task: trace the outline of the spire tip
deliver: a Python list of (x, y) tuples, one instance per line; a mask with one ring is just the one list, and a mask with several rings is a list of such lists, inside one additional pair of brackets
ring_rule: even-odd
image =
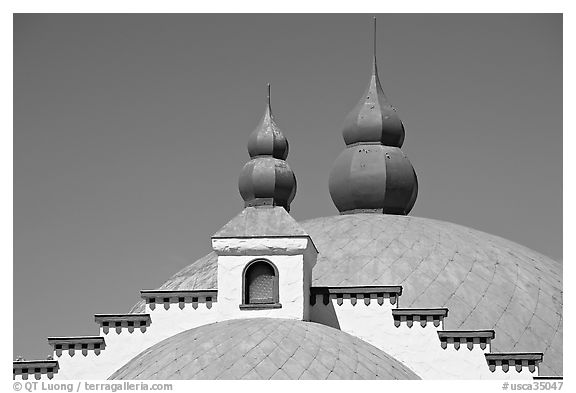
[(266, 96), (267, 106), (268, 110), (271, 111), (271, 97), (270, 99), (271, 93), (271, 84), (269, 83), (267, 83), (267, 98)]
[(377, 75), (377, 69), (376, 50), (376, 18), (374, 15), (373, 20), (373, 73)]

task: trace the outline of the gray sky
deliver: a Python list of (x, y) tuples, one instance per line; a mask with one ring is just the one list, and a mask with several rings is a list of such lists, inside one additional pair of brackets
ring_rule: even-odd
[[(196, 15), (192, 14), (44, 15), (16, 15), (14, 21), (14, 352), (30, 359), (49, 355), (46, 336), (97, 334), (93, 313), (126, 312), (139, 298), (139, 290), (155, 288), (181, 268), (210, 251), (210, 236), (243, 208), (236, 184), (241, 167), (248, 159), (246, 140), (264, 112), (266, 82), (272, 83), (272, 104), (276, 119), (291, 144), (288, 160), (298, 179), (298, 191), (290, 211), (297, 220), (337, 214), (328, 193), (328, 176), (333, 162), (344, 147), (340, 126), (347, 112), (353, 108), (368, 83), (371, 66), (371, 15), (355, 14), (321, 15)], [(385, 92), (407, 128), (404, 149), (419, 176), (419, 195), (411, 215), (445, 220), (502, 236), (561, 261), (562, 257), (562, 16), (557, 14), (433, 14), (378, 14), (378, 51), (380, 78)]]

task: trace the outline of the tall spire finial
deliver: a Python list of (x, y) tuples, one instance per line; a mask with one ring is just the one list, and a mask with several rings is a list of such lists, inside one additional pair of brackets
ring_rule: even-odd
[(376, 26), (376, 17), (374, 17), (373, 20), (373, 74), (377, 76), (378, 76), (377, 72), (377, 68), (376, 49), (376, 31), (377, 33)]
[(372, 74), (367, 88), (355, 108), (349, 113), (344, 122), (343, 133), (344, 139), (347, 145), (353, 144), (359, 142), (379, 142), (385, 145), (401, 147), (404, 139), (404, 128), (401, 121), (396, 112), (395, 108), (389, 103), (380, 83), (377, 66), (376, 47), (376, 19), (374, 16), (373, 21), (373, 63)]
[(271, 113), (272, 113), (271, 108), (271, 84), (269, 83), (267, 83), (267, 110)]

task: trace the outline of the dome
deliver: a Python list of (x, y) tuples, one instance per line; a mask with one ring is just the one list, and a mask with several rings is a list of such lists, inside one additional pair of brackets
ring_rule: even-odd
[(149, 380), (202, 379), (421, 379), (401, 363), (375, 347), (342, 331), (316, 323), (285, 319), (258, 318), (254, 319), (239, 319), (215, 323), (188, 330), (166, 339), (142, 352), (114, 373), (109, 379), (145, 379)]
[[(445, 329), (495, 329), (496, 337), (492, 344), (492, 351), (539, 351), (545, 353), (540, 369), (541, 375), (562, 375), (562, 264), (514, 242), (476, 230), (450, 223), (431, 219), (407, 216), (374, 214), (351, 214), (312, 219), (300, 223), (312, 239), (319, 252), (318, 259), (313, 271), (313, 285), (403, 285), (403, 293), (399, 300), (400, 307), (448, 307), (450, 311), (445, 323)], [(186, 289), (217, 288), (216, 255), (212, 252), (177, 273), (159, 288), (163, 289)], [(133, 312), (142, 312), (145, 305), (141, 302), (133, 307)]]

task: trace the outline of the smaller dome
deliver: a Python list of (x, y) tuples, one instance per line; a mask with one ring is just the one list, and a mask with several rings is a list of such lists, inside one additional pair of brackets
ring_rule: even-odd
[(142, 352), (114, 373), (109, 379), (114, 380), (132, 379), (167, 380), (210, 379), (255, 379), (259, 380), (282, 379), (420, 379), (417, 375), (397, 360), (368, 343), (341, 331), (321, 324), (286, 319), (254, 318), (224, 321), (206, 325), (183, 332), (162, 341)]
[(296, 194), (296, 179), (293, 172), (285, 160), (288, 154), (288, 142), (279, 128), (274, 121), (270, 104), (270, 84), (268, 84), (267, 104), (265, 113), (257, 128), (249, 135), (248, 150), (251, 159), (243, 168), (239, 180), (239, 191), (245, 202), (245, 207), (268, 206), (282, 206), (289, 212), (290, 204)]

